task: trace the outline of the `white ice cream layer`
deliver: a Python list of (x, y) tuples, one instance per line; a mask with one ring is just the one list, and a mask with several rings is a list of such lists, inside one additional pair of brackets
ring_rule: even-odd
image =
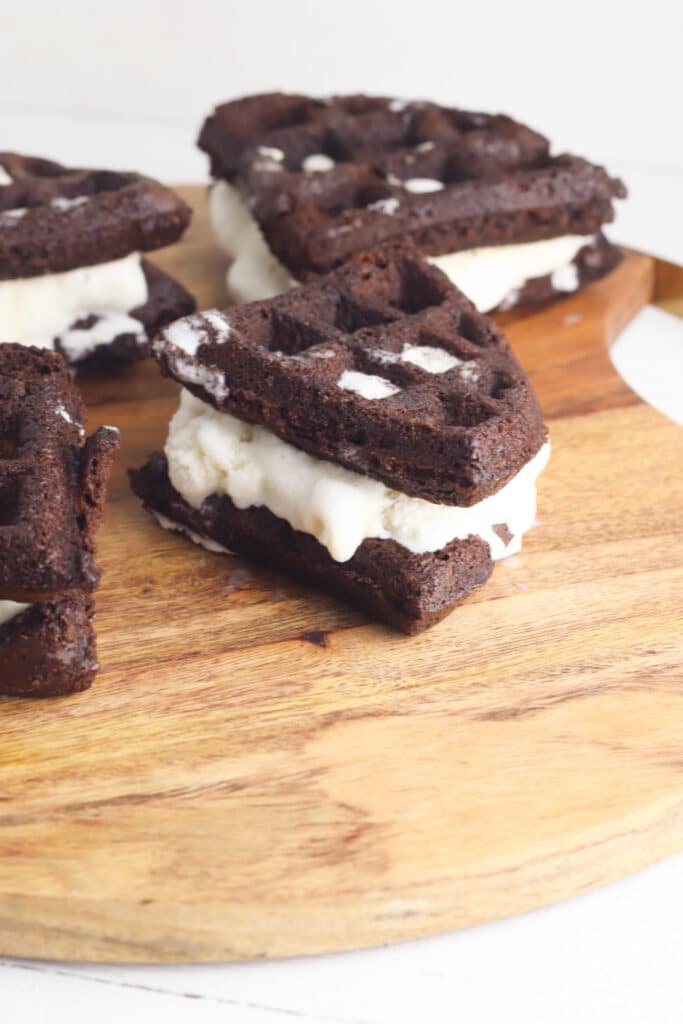
[(182, 524), (170, 519), (162, 514), (157, 512), (152, 512), (161, 527), (172, 532), (177, 532), (185, 535), (196, 544), (213, 553), (230, 554), (229, 549), (209, 538), (198, 534)]
[[(179, 408), (171, 422), (165, 450), (172, 484), (191, 506), (198, 509), (210, 494), (227, 494), (239, 509), (263, 506), (297, 530), (313, 535), (337, 562), (347, 561), (366, 538), (393, 539), (414, 553), (439, 550), (453, 540), (476, 535), (488, 542), (494, 560), (518, 552), (523, 534), (534, 523), (536, 506), (536, 479), (548, 460), (551, 447), (546, 443), (518, 474), (495, 494), (470, 507), (439, 505), (389, 489), (383, 483), (310, 455), (285, 442), (263, 427), (247, 424), (200, 401), (188, 392), (182, 391)], [(508, 544), (493, 529), (504, 524), (513, 536)]]
[(220, 245), (233, 261), (227, 272), (226, 282), (229, 293), (236, 302), (246, 302), (258, 299), (267, 299), (288, 290), (295, 282), (289, 273), (271, 251), (257, 223), (237, 190), (225, 181), (218, 181), (211, 187), (209, 195), (209, 213), (212, 226)]
[[(534, 242), (476, 248), (429, 258), (429, 262), (441, 269), (475, 304), (481, 312), (491, 311), (512, 297), (530, 279), (552, 274), (554, 288), (568, 292), (578, 289), (579, 281), (576, 269), (570, 265), (581, 248), (593, 241), (593, 236), (568, 235)], [(287, 290), (296, 283), (271, 251), (250, 211), (237, 190), (225, 181), (218, 181), (211, 187), (209, 205), (210, 219), (218, 241), (233, 261), (227, 273), (227, 288), (235, 301), (242, 302), (270, 298)], [(372, 204), (389, 215), (394, 213), (400, 202), (392, 197)]]
[(19, 603), (7, 600), (0, 600), (0, 626), (1, 626), (16, 617), (28, 608), (30, 604)]
[[(55, 337), (60, 339), (71, 361), (82, 359), (99, 344), (107, 344), (121, 333), (131, 333), (143, 338), (145, 334), (143, 324), (129, 315), (130, 311), (145, 304), (148, 298), (148, 289), (139, 253), (133, 253), (121, 259), (59, 273), (0, 282), (0, 336), (2, 341), (53, 349)], [(91, 327), (86, 329), (70, 329), (74, 322), (93, 315), (100, 319)]]
[[(575, 268), (569, 267), (581, 248), (593, 242), (593, 236), (568, 235), (534, 242), (484, 247), (429, 258), (429, 262), (444, 272), (454, 284), (470, 298), (482, 313), (496, 308), (512, 293), (516, 292), (530, 279), (552, 274), (554, 286), (564, 291), (576, 290), (579, 280)], [(558, 271), (571, 271), (556, 277)]]

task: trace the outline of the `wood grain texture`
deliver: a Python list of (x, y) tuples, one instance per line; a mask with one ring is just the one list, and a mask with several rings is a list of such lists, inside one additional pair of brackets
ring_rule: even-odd
[[(109, 381), (83, 380), (92, 423), (117, 423), (124, 435), (102, 536), (98, 626), (102, 671), (92, 691), (77, 698), (0, 706), (0, 954), (124, 961), (210, 960), (310, 953), (406, 939), (529, 909), (605, 883), (683, 847), (683, 478), (683, 432), (635, 398), (612, 369), (606, 346), (621, 325), (654, 293), (653, 260), (629, 253), (618, 271), (586, 292), (531, 316), (506, 317), (506, 330), (538, 390), (550, 423), (554, 454), (540, 482), (539, 521), (520, 555), (498, 565), (489, 584), (434, 630), (413, 639), (395, 635), (333, 600), (224, 556), (210, 554), (155, 526), (129, 492), (124, 470), (162, 443), (177, 389), (148, 365)], [(209, 240), (200, 189), (187, 192), (200, 211), (187, 241), (160, 257), (208, 306), (221, 301), (223, 261)]]

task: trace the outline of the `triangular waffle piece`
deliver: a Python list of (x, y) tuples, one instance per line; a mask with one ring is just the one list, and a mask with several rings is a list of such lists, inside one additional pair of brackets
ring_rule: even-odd
[(184, 319), (164, 330), (153, 346), (163, 368), (186, 386), (163, 453), (132, 474), (133, 488), (164, 526), (183, 532), (213, 550), (227, 549), (330, 590), (398, 629), (412, 634), (432, 625), (489, 575), (494, 559), (516, 552), (535, 515), (535, 481), (548, 456), (546, 429), (531, 386), (501, 333), (409, 243), (361, 254), (328, 276), (275, 299), (223, 312), (213, 310)]
[[(440, 503), (469, 505), (491, 494), (523, 467), (541, 446), (547, 432), (533, 390), (502, 333), (439, 271), (428, 264), (415, 247), (407, 243), (358, 255), (332, 274), (274, 299), (231, 310), (198, 313), (163, 330), (153, 345), (163, 369), (204, 401), (243, 420), (261, 425), (301, 450), (372, 477), (404, 493)], [(363, 387), (387, 392), (376, 399), (363, 398)]]

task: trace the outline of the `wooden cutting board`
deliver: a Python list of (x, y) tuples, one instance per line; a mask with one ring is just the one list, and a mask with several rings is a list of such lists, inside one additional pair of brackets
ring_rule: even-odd
[[(44, 703), (0, 703), (0, 954), (122, 961), (191, 961), (311, 953), (408, 939), (534, 908), (610, 881), (683, 847), (683, 431), (636, 399), (611, 367), (607, 343), (645, 301), (683, 296), (683, 272), (661, 266), (632, 252), (608, 279), (531, 317), (506, 316), (508, 335), (534, 381), (550, 425), (554, 454), (540, 482), (539, 525), (527, 537), (522, 554), (498, 565), (490, 582), (438, 627), (414, 640), (394, 634), (330, 599), (228, 557), (212, 555), (157, 527), (129, 492), (125, 470), (163, 442), (176, 391), (150, 364), (108, 380), (83, 379), (92, 422), (120, 425), (123, 441), (102, 536), (98, 626), (102, 671), (89, 694)], [(186, 190), (198, 213), (187, 240), (159, 257), (208, 305), (222, 302), (223, 259), (210, 240), (201, 188)]]

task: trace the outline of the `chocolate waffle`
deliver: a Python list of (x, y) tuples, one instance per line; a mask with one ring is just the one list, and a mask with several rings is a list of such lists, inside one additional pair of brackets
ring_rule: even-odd
[(92, 596), (81, 590), (74, 590), (54, 600), (31, 604), (27, 609), (0, 626), (0, 695), (7, 697), (45, 697), (65, 695), (86, 689), (91, 685), (98, 668), (94, 631), (92, 625), (94, 608)]
[(175, 490), (169, 479), (167, 459), (162, 453), (155, 453), (140, 470), (130, 472), (133, 488), (147, 509), (158, 516), (163, 526), (186, 533), (194, 539), (232, 551), (271, 571), (279, 571), (299, 581), (311, 584), (358, 607), (368, 615), (406, 634), (416, 634), (437, 623), (453, 610), (472, 590), (486, 582), (493, 569), (488, 544), (477, 536), (454, 541), (436, 552), (414, 553), (394, 541), (373, 539), (364, 540), (351, 558), (343, 562), (336, 561), (313, 536), (295, 529), (264, 507), (239, 510), (227, 496), (211, 495), (198, 511)]
[[(107, 475), (119, 435), (113, 428), (100, 428), (87, 439), (82, 424), (85, 411), (61, 355), (11, 344), (0, 345), (0, 612), (0, 695), (50, 695), (88, 686), (95, 671), (94, 642), (91, 626), (92, 596), (100, 577), (94, 563), (95, 533), (101, 517)], [(7, 613), (11, 602), (17, 606), (13, 615)]]
[(357, 255), (337, 271), (277, 298), (222, 312), (211, 310), (174, 323), (155, 340), (154, 349), (163, 369), (186, 386), (165, 448), (131, 476), (135, 492), (164, 525), (210, 547), (229, 550), (329, 590), (404, 632), (415, 633), (437, 622), (490, 574), (493, 559), (518, 551), (521, 534), (532, 525), (535, 513), (535, 478), (547, 459), (546, 431), (533, 391), (502, 334), (409, 242)]
[[(270, 300), (232, 310), (200, 312), (163, 330), (153, 345), (162, 368), (201, 399), (247, 422), (260, 424), (299, 449), (372, 477), (404, 493), (439, 503), (469, 505), (496, 491), (538, 452), (547, 432), (531, 386), (501, 332), (408, 242), (391, 247), (356, 255), (343, 267), (324, 278)], [(390, 394), (378, 402), (339, 384), (348, 374), (382, 381)], [(419, 361), (444, 365), (443, 371), (430, 372)]]
[(98, 361), (103, 357), (128, 361), (148, 354), (148, 338), (164, 324), (193, 310), (193, 299), (178, 282), (140, 258), (140, 254), (178, 241), (190, 220), (190, 209), (173, 191), (153, 180), (134, 173), (67, 168), (50, 160), (0, 152), (0, 316), (4, 340), (62, 350), (69, 362)]
[[(236, 187), (256, 220), (270, 248), (294, 279), (303, 280), (341, 265), (352, 253), (400, 238), (410, 238), (430, 257), (560, 238), (575, 238), (576, 244), (563, 249), (558, 268), (533, 258), (528, 272), (499, 300), (507, 307), (529, 299), (572, 290), (612, 268), (619, 253), (601, 236), (600, 227), (613, 219), (613, 199), (625, 196), (624, 185), (601, 168), (573, 155), (552, 156), (546, 138), (506, 116), (473, 113), (424, 102), (406, 102), (368, 96), (351, 96), (320, 100), (276, 93), (250, 97), (219, 106), (203, 125), (198, 145), (210, 155), (212, 175)], [(528, 279), (547, 278), (544, 289), (522, 290)], [(577, 262), (583, 247), (597, 244), (590, 261)], [(576, 269), (551, 281), (551, 272), (566, 265)], [(453, 280), (459, 284), (460, 268), (453, 270)], [(230, 234), (227, 224), (220, 235)]]

